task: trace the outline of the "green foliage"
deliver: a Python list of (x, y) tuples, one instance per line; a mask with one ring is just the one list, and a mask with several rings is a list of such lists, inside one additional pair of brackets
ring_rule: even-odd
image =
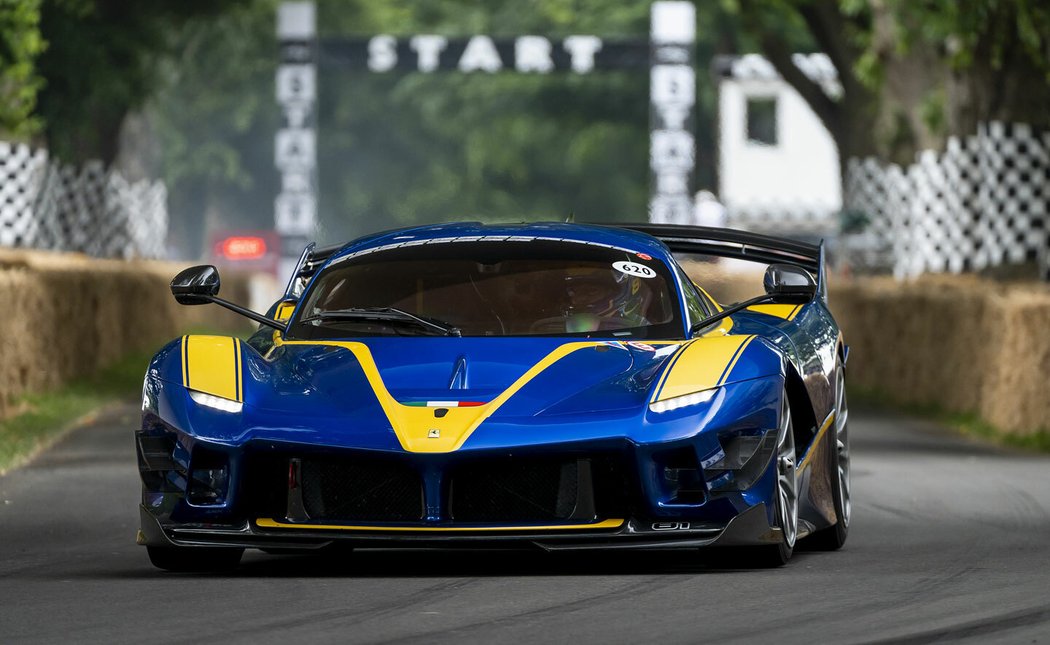
[[(560, 219), (573, 210), (579, 220), (644, 220), (648, 190), (648, 80), (645, 72), (538, 76), (514, 74), (373, 74), (322, 64), (319, 73), (319, 169), (321, 241), (333, 242), (388, 227), (454, 219), (509, 220)], [(276, 47), (273, 37), (274, 0), (255, 0), (219, 16), (188, 20), (168, 34), (175, 54), (164, 64), (166, 84), (150, 108), (163, 145), (163, 172), (170, 185), (174, 236), (184, 254), (195, 254), (209, 227), (270, 227), (278, 176), (273, 167), (272, 136), (281, 123), (272, 98)], [(964, 64), (968, 43), (1023, 41), (1026, 47), (1041, 47), (1045, 9), (1035, 1), (967, 0), (957, 3), (919, 3), (897, 0), (722, 0), (697, 3), (699, 70), (717, 54), (762, 50), (773, 35), (789, 53), (840, 45), (847, 64), (838, 73), (853, 82), (854, 102), (839, 102), (839, 144), (847, 155), (893, 149), (908, 159), (917, 140), (911, 124), (918, 121), (934, 135), (946, 135), (953, 109), (942, 86), (933, 86), (919, 98), (890, 96), (881, 128), (872, 127), (882, 92), (892, 92), (885, 80), (887, 56), (906, 58), (921, 45), (954, 51), (958, 64)], [(463, 0), (318, 0), (320, 36), (437, 33), (449, 36), (540, 34), (555, 37), (576, 33), (644, 39), (648, 32), (649, 4), (593, 0), (558, 0), (467, 2)], [(715, 187), (716, 84), (700, 71), (697, 90), (698, 187)], [(821, 29), (819, 17), (837, 14), (836, 30)], [(882, 137), (877, 147), (867, 140)]]
[[(321, 239), (330, 243), (388, 227), (446, 220), (560, 220), (574, 210), (578, 221), (645, 220), (648, 191), (648, 76), (644, 71), (572, 75), (375, 73), (321, 64), (319, 71), (319, 168)], [(177, 54), (169, 65), (171, 85), (151, 103), (150, 111), (164, 145), (163, 166), (171, 197), (172, 230), (183, 254), (195, 254), (206, 228), (219, 226), (272, 227), (273, 199), (279, 189), (273, 163), (273, 134), (281, 123), (273, 98), (277, 51), (273, 38), (274, 2), (260, 1), (215, 19), (189, 21), (176, 35)], [(586, 32), (608, 38), (648, 38), (649, 4), (590, 0), (499, 1), (480, 3), (457, 0), (394, 0), (387, 2), (320, 0), (318, 10), (321, 37), (432, 33), (456, 37), (484, 34), (509, 37), (534, 33), (555, 38)], [(702, 67), (698, 80), (699, 186), (714, 188), (716, 91)], [(717, 6), (699, 2), (698, 60), (707, 62), (716, 51), (726, 52), (736, 46)]]
[(0, 0), (0, 136), (26, 139), (40, 130), (41, 120), (34, 115), (38, 92), (44, 83), (36, 68), (36, 58), (45, 50), (45, 43), (40, 32), (40, 0)]
[(17, 465), (48, 445), (79, 419), (107, 404), (117, 401), (135, 400), (141, 391), (143, 374), (151, 356), (141, 353), (128, 356), (89, 379), (80, 380), (56, 391), (26, 397), (20, 402), (25, 412), (0, 422), (0, 472)]
[[(0, 421), (0, 473), (20, 464), (50, 444), (80, 420), (109, 404), (137, 401), (141, 395), (144, 374), (154, 352), (131, 352), (90, 377), (77, 380), (55, 390), (24, 397), (15, 406), (22, 408), (22, 413)], [(187, 331), (196, 334), (230, 334), (229, 330), (204, 327)], [(247, 334), (239, 334), (243, 339)]]
[[(717, 6), (717, 14), (730, 18), (732, 22), (722, 21), (721, 27), (729, 30), (737, 44), (736, 50), (740, 53), (762, 52), (764, 36), (773, 34), (785, 43), (792, 52), (804, 52), (816, 50), (812, 37), (797, 9), (800, 0), (720, 0)], [(700, 1), (701, 13), (706, 4)]]
[(276, 44), (274, 21), (276, 0), (261, 0), (233, 7), (220, 16), (206, 16), (189, 20), (173, 34), (173, 51), (158, 67), (162, 83), (147, 111), (161, 147), (160, 172), (168, 185), (173, 245), (184, 255), (196, 255), (207, 226), (204, 215), (209, 209), (223, 213), (223, 225), (230, 227), (258, 227), (257, 213), (272, 217), (273, 183), (277, 176), (273, 168), (273, 135), (279, 126), (279, 113), (273, 97)]
[[(441, 220), (561, 220), (572, 210), (580, 221), (644, 219), (648, 190), (648, 80), (644, 72), (536, 76), (511, 73), (467, 76), (452, 73), (376, 75), (321, 66), (320, 169), (322, 235), (332, 242), (377, 229)], [(542, 34), (553, 38), (577, 33), (646, 38), (649, 8), (643, 4), (623, 6), (606, 0), (468, 3), (451, 1), (400, 0), (374, 7), (364, 3), (352, 10), (343, 2), (320, 2), (322, 33), (349, 35), (439, 33), (450, 36)]]
[(943, 135), (947, 133), (946, 97), (943, 88), (935, 88), (928, 91), (919, 106), (919, 112), (924, 124), (930, 132), (939, 135)]
[(45, 123), (48, 145), (52, 154), (73, 162), (94, 158), (111, 161), (116, 154), (118, 134), (125, 115), (141, 106), (161, 87), (163, 76), (157, 73), (159, 66), (173, 46), (173, 36), (188, 19), (204, 15), (218, 15), (248, 0), (225, 0), (221, 3), (204, 0), (151, 0), (147, 2), (130, 2), (115, 0), (42, 0), (40, 28), (49, 45), (39, 60), (39, 72), (47, 82), (39, 98), (39, 115)]
[(953, 64), (960, 69), (975, 63), (975, 55), (986, 55), (993, 69), (1003, 67), (1007, 50), (1019, 43), (1032, 61), (1046, 72), (1050, 70), (1050, 60), (1047, 56), (1047, 50), (1050, 45), (1050, 5), (1041, 0), (958, 0), (951, 2), (915, 2), (908, 0), (893, 0), (890, 5), (903, 29), (899, 32), (903, 42), (919, 39), (946, 46), (950, 54)]
[[(522, 75), (370, 74), (321, 65), (319, 117), (320, 209), (323, 238), (332, 241), (395, 225), (454, 219), (559, 219), (574, 210), (580, 220), (643, 220), (648, 192), (648, 80), (645, 73)], [(121, 125), (128, 112), (146, 107), (161, 145), (160, 170), (169, 184), (175, 241), (184, 254), (196, 255), (208, 227), (269, 227), (278, 186), (271, 147), (281, 119), (273, 100), (275, 0), (0, 0), (0, 127), (24, 138), (42, 125), (53, 155), (75, 162), (90, 158), (114, 159)], [(872, 127), (881, 93), (895, 91), (885, 80), (887, 56), (906, 58), (920, 45), (939, 51), (958, 71), (983, 61), (1009, 74), (1019, 48), (1046, 73), (1050, 8), (1043, 0), (960, 0), (956, 2), (846, 0), (698, 0), (698, 70), (717, 54), (761, 51), (775, 39), (787, 53), (839, 46), (842, 77), (855, 100), (829, 118), (844, 154), (871, 154), (869, 138), (897, 136)], [(597, 0), (385, 0), (318, 0), (321, 36), (436, 33), (454, 37), (485, 33), (493, 36), (595, 34), (607, 38), (647, 38), (650, 4)], [(698, 189), (716, 187), (716, 82), (700, 71), (697, 90)], [(928, 94), (887, 103), (937, 133), (955, 122), (948, 92), (933, 86)]]

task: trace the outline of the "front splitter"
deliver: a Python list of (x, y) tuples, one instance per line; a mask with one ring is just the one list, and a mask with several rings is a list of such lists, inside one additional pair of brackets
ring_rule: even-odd
[(746, 510), (723, 526), (691, 525), (687, 528), (656, 530), (637, 520), (608, 520), (588, 525), (512, 527), (390, 527), (327, 525), (297, 525), (270, 520), (262, 523), (245, 523), (239, 526), (213, 525), (164, 525), (144, 507), (140, 506), (141, 526), (139, 543), (151, 546), (186, 547), (230, 547), (284, 549), (319, 549), (337, 543), (363, 547), (425, 548), (506, 548), (516, 546), (533, 546), (549, 551), (597, 549), (640, 549), (769, 544), (781, 540), (780, 529), (768, 525), (766, 507), (761, 503)]

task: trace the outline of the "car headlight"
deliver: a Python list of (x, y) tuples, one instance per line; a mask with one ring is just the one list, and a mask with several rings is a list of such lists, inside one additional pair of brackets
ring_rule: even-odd
[(189, 390), (189, 394), (192, 400), (201, 405), (222, 411), (232, 413), (241, 413), (243, 404), (240, 402), (193, 390)]
[(716, 393), (718, 388), (710, 389), (649, 403), (650, 410), (655, 413), (663, 413), (679, 409), (688, 406), (696, 405), (710, 401)]

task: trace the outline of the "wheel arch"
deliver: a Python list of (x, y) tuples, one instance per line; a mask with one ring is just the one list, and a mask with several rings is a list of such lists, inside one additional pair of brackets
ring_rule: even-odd
[(816, 434), (818, 426), (813, 404), (808, 391), (802, 378), (794, 366), (790, 361), (785, 361), (785, 391), (790, 407), (794, 431), (796, 450), (799, 454), (810, 445)]

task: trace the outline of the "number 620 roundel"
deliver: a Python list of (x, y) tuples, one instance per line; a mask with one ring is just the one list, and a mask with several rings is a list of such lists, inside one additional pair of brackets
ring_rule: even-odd
[(613, 268), (625, 274), (648, 279), (656, 277), (656, 272), (652, 269), (644, 265), (638, 263), (626, 261), (619, 261), (612, 264)]

